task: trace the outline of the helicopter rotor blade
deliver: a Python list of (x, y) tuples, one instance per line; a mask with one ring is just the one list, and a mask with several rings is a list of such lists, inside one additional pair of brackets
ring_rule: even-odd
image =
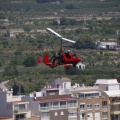
[(77, 42), (66, 38), (63, 38), (61, 39), (72, 43), (76, 43)]
[(50, 28), (47, 28), (46, 31), (48, 31), (52, 33), (57, 36), (63, 40), (73, 43), (75, 43), (77, 42), (63, 37), (59, 34)]
[(61, 38), (62, 38), (62, 36), (53, 30), (49, 28), (46, 29), (46, 30), (52, 33)]

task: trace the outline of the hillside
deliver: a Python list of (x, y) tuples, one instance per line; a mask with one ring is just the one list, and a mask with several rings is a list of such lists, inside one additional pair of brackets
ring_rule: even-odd
[[(61, 4), (55, 3), (48, 3), (46, 4), (36, 3), (36, 0), (0, 0), (0, 82), (10, 80), (9, 85), (13, 86), (14, 83), (18, 84), (22, 84), (24, 88), (26, 93), (28, 93), (34, 90), (39, 90), (43, 87), (46, 82), (50, 82), (59, 77), (63, 77), (65, 76), (71, 79), (73, 84), (76, 82), (81, 84), (84, 83), (87, 85), (92, 85), (95, 80), (99, 78), (115, 78), (120, 76), (120, 50), (115, 51), (105, 50), (99, 50), (95, 48), (97, 47), (90, 46), (91, 43), (99, 41), (114, 42), (120, 43), (120, 0), (107, 0), (103, 1), (97, 0), (81, 0), (83, 1), (75, 0), (64, 0)], [(38, 55), (42, 58), (44, 53), (49, 53), (50, 57), (54, 53), (59, 50), (60, 42), (58, 38), (53, 35), (45, 31), (48, 26), (65, 37), (76, 41), (77, 44), (64, 43), (64, 50), (71, 49), (75, 50), (77, 54), (81, 57), (82, 61), (86, 66), (86, 68), (83, 72), (73, 68), (67, 70), (62, 66), (52, 69), (47, 66), (43, 65), (39, 65), (38, 66), (36, 62), (34, 66), (27, 67), (22, 63), (29, 58), (34, 58), (35, 61)]]

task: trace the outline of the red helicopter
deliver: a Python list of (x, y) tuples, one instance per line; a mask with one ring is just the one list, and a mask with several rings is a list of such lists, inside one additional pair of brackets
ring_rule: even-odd
[[(80, 63), (81, 59), (77, 56), (75, 52), (69, 50), (66, 52), (65, 53), (62, 49), (62, 44), (63, 40), (66, 41), (73, 43), (77, 43), (75, 41), (67, 39), (63, 37), (59, 34), (53, 30), (49, 28), (45, 29), (49, 32), (53, 33), (55, 35), (61, 39), (61, 47), (58, 53), (54, 54), (51, 58), (52, 59), (49, 59), (48, 54), (44, 54), (43, 61), (44, 64), (47, 65), (52, 68), (56, 67), (60, 65), (65, 65), (63, 66), (67, 69), (69, 69), (71, 66), (76, 67), (77, 64)], [(40, 58), (38, 56), (38, 64), (42, 63), (40, 62)]]

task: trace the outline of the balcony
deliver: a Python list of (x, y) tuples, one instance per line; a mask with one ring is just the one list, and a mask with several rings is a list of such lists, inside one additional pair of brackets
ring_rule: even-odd
[(51, 106), (51, 108), (52, 110), (60, 108), (57, 106)]
[(108, 116), (106, 115), (102, 115), (102, 119), (104, 120), (108, 119)]
[(40, 107), (40, 110), (49, 110), (51, 108), (47, 107)]
[(111, 106), (111, 114), (120, 114), (120, 105), (113, 105), (115, 106)]
[(60, 108), (66, 108), (66, 105), (60, 105)]
[(112, 101), (110, 105), (120, 105), (120, 100), (114, 100), (116, 101)]
[(86, 109), (84, 108), (80, 108), (81, 111), (84, 111)]
[(14, 110), (14, 114), (27, 113), (31, 110), (28, 109), (22, 109), (18, 110)]
[(67, 107), (77, 107), (77, 104), (75, 103), (71, 104), (67, 104)]
[(107, 109), (107, 106), (102, 106), (102, 109)]
[(50, 120), (50, 117), (48, 116), (45, 116), (41, 117), (41, 120)]
[(85, 120), (85, 118), (80, 118), (80, 120)]
[(116, 111), (111, 111), (111, 114), (117, 115), (120, 114), (120, 110)]

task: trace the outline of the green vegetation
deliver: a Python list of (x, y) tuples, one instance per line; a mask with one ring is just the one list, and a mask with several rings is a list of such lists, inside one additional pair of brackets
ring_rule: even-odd
[[(41, 3), (37, 4), (35, 0), (0, 0), (0, 63), (0, 82), (10, 79), (9, 85), (12, 87), (16, 84), (21, 84), (24, 89), (26, 94), (34, 90), (40, 90), (44, 86), (46, 82), (50, 82), (59, 77), (67, 77), (71, 79), (73, 85), (75, 82), (80, 83), (84, 83), (87, 85), (92, 85), (95, 80), (101, 78), (117, 78), (120, 74), (120, 50), (115, 51), (101, 50), (96, 50), (95, 42), (100, 41), (105, 41), (109, 42), (113, 41), (119, 43), (120, 43), (120, 10), (119, 8), (120, 4), (120, 0), (107, 0), (103, 1), (97, 0), (81, 0), (83, 1), (75, 0), (64, 0), (59, 4), (55, 4), (51, 3), (43, 4)], [(70, 49), (75, 50), (77, 54), (81, 57), (82, 62), (85, 63), (86, 67), (85, 71), (80, 71), (74, 68), (67, 70), (62, 66), (57, 67), (52, 69), (42, 64), (37, 66), (37, 59), (38, 55), (42, 59), (44, 53), (49, 53), (49, 56), (52, 56), (52, 54), (59, 50), (60, 42), (58, 38), (53, 35), (46, 32), (45, 29), (49, 27), (58, 32), (65, 37), (76, 41), (76, 44), (66, 43), (63, 44), (65, 50)], [(6, 21), (3, 20), (6, 19)]]

